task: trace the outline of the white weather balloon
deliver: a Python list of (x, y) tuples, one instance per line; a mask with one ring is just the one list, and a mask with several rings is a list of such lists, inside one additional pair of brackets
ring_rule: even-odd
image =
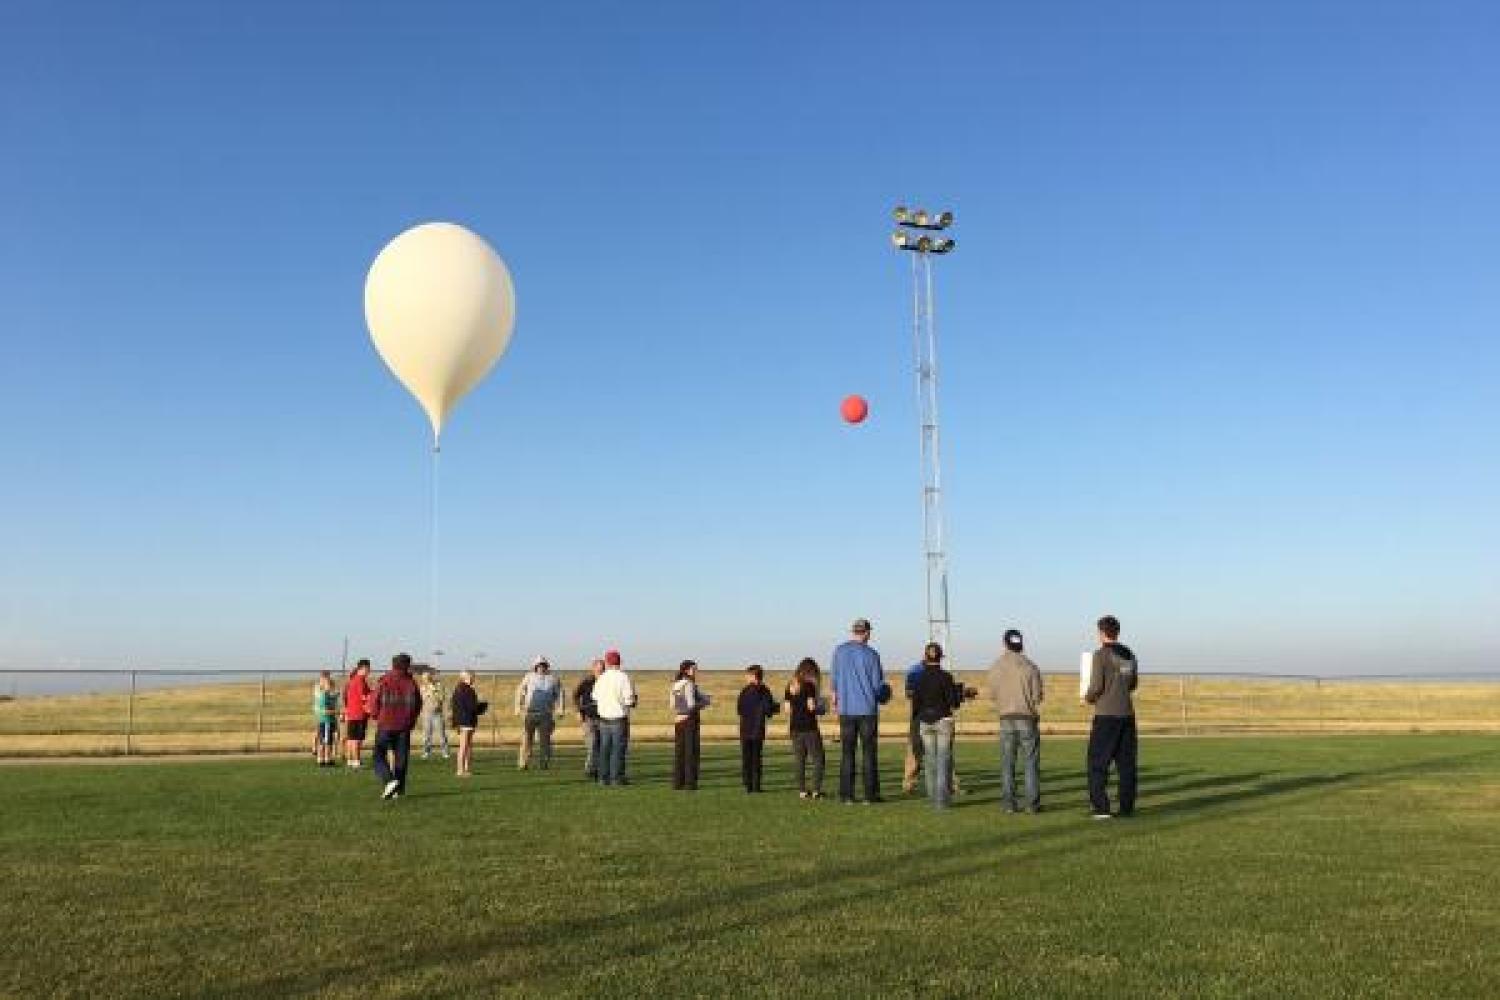
[(513, 331), (515, 303), (513, 284), (504, 262), (484, 240), (463, 226), (435, 221), (402, 232), (385, 246), (370, 267), (365, 286), (365, 316), (375, 348), (387, 366), (422, 406), (431, 423), (435, 444), (440, 438), (444, 421), (456, 403), (486, 375), (507, 348)]

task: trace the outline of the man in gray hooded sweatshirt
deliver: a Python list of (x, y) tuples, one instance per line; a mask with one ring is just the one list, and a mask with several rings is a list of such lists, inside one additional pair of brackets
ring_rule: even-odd
[(1117, 617), (1106, 615), (1097, 622), (1100, 646), (1092, 655), (1089, 683), (1083, 698), (1094, 710), (1087, 754), (1089, 792), (1093, 819), (1111, 818), (1107, 786), (1109, 767), (1113, 763), (1118, 773), (1119, 816), (1128, 817), (1134, 813), (1137, 787), (1137, 731), (1132, 696), (1138, 682), (1138, 666), (1133, 651), (1118, 641), (1121, 627)]
[(1011, 629), (1004, 634), (1005, 650), (989, 669), (989, 684), (1000, 726), (1002, 781), (1001, 806), (1008, 814), (1020, 811), (1015, 796), (1014, 766), (1018, 749), (1022, 760), (1025, 778), (1025, 808), (1028, 813), (1040, 813), (1040, 748), (1039, 717), (1043, 694), (1043, 682), (1040, 670), (1023, 652), (1023, 639), (1019, 630)]

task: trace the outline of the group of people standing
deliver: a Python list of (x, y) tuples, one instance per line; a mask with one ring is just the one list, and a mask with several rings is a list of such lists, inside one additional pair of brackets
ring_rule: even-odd
[[(827, 696), (817, 661), (804, 657), (779, 695), (766, 686), (762, 667), (750, 665), (737, 700), (742, 784), (747, 793), (762, 792), (764, 745), (770, 720), (786, 708), (800, 798), (823, 799), (825, 756), (820, 721), (827, 714), (838, 715), (840, 747), (838, 798), (844, 804), (882, 802), (878, 764), (879, 712), (893, 697), (867, 619), (853, 621), (849, 638), (833, 651)], [(346, 764), (358, 768), (369, 721), (375, 721), (374, 767), (386, 800), (404, 795), (413, 729), (425, 717), (424, 757), (433, 753), (435, 733), (444, 758), (450, 756), (443, 711), (446, 694), (436, 669), (413, 679), (411, 657), (400, 653), (379, 681), (371, 685), (369, 660), (360, 660), (342, 696)], [(1111, 818), (1107, 784), (1110, 768), (1118, 772), (1119, 816), (1131, 816), (1136, 803), (1137, 736), (1132, 696), (1139, 678), (1135, 655), (1119, 641), (1120, 623), (1111, 615), (1097, 621), (1099, 640), (1081, 698), (1094, 709), (1086, 760), (1090, 803), (1094, 818)], [(1040, 669), (1025, 655), (1023, 634), (1013, 628), (1004, 634), (1004, 650), (988, 671), (988, 686), (1000, 722), (1001, 808), (1010, 813), (1041, 811), (1039, 718), (1045, 690)], [(903, 680), (911, 711), (904, 789), (911, 793), (920, 772), (933, 808), (946, 809), (960, 786), (952, 763), (956, 713), (980, 692), (961, 685), (943, 665), (945, 653), (938, 643), (929, 643)], [(617, 649), (596, 660), (571, 694), (585, 740), (584, 774), (604, 787), (626, 786), (631, 717), (640, 699)], [(516, 689), (514, 710), (523, 720), (517, 767), (550, 768), (557, 718), (567, 711), (567, 694), (545, 658), (539, 656)], [(668, 705), (674, 721), (673, 789), (693, 790), (699, 786), (702, 715), (713, 703), (698, 683), (698, 664), (683, 660), (668, 690)], [(470, 776), (474, 733), (489, 706), (478, 698), (471, 671), (463, 671), (448, 703), (459, 737), (457, 776)], [(326, 671), (315, 687), (318, 765), (332, 767), (339, 698)], [(1018, 797), (1014, 771), (1019, 762), (1024, 783)], [(861, 778), (862, 797), (856, 797), (856, 777)]]

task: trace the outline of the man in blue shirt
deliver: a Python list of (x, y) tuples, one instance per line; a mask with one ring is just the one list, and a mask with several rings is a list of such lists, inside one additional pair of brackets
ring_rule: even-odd
[(851, 624), (851, 639), (839, 645), (832, 655), (833, 710), (840, 716), (841, 759), (839, 797), (842, 804), (854, 802), (854, 784), (856, 744), (862, 744), (865, 800), (867, 804), (880, 802), (877, 747), (879, 705), (888, 695), (879, 654), (869, 643), (871, 623), (862, 617)]

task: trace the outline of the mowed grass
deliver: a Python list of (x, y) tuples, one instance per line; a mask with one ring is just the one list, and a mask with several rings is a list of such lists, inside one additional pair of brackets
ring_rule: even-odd
[(1143, 742), (1143, 794), (1137, 818), (1099, 823), (1085, 818), (1080, 741), (1056, 738), (1044, 744), (1046, 813), (1007, 817), (998, 811), (991, 742), (963, 744), (959, 764), (970, 793), (943, 815), (899, 794), (900, 746), (881, 747), (888, 804), (870, 807), (798, 801), (783, 746), (768, 753), (767, 795), (739, 791), (736, 747), (708, 747), (703, 790), (682, 794), (666, 788), (667, 751), (644, 746), (632, 761), (632, 787), (605, 791), (584, 782), (572, 751), (549, 773), (517, 773), (511, 757), (481, 757), (468, 784), (452, 778), (447, 762), (415, 762), (409, 798), (382, 804), (369, 771), (319, 770), (299, 759), (5, 768), (0, 878), (10, 929), (0, 940), (0, 994), (10, 997), (815, 997), (1484, 997), (1500, 995), (1500, 745), (1485, 736), (1157, 739)]

